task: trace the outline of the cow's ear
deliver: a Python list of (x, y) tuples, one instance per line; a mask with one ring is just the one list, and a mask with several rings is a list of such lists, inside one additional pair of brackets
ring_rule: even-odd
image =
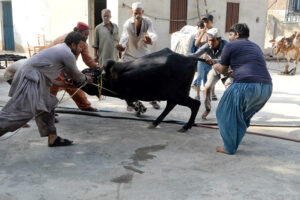
[(272, 43), (276, 43), (276, 41), (277, 40), (273, 39), (268, 42)]
[(107, 60), (104, 65), (103, 67), (105, 71), (106, 72), (110, 71), (110, 70), (115, 63), (115, 61), (113, 60)]

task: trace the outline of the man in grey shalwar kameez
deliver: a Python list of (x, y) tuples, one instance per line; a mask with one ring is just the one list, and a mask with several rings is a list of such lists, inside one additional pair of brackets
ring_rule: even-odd
[(78, 70), (76, 63), (75, 55), (80, 51), (85, 42), (85, 38), (79, 33), (75, 32), (71, 32), (65, 39), (65, 43), (59, 44), (44, 50), (29, 59), (24, 64), (17, 72), (14, 77), (11, 88), (9, 92), (10, 99), (0, 112), (0, 136), (4, 135), (5, 133), (14, 131), (21, 127), (34, 117), (41, 137), (45, 137), (48, 136), (48, 144), (50, 147), (55, 146), (63, 146), (72, 144), (72, 141), (60, 138), (56, 133), (56, 128), (54, 125), (54, 109), (58, 102), (57, 98), (50, 94), (50, 88), (55, 78), (57, 78), (62, 71), (72, 78), (74, 82), (86, 85), (88, 78)]

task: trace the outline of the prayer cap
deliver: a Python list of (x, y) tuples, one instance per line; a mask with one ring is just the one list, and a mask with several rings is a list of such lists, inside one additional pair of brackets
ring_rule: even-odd
[(136, 2), (132, 4), (132, 10), (139, 8), (143, 9), (142, 8), (142, 3), (140, 2)]
[(217, 28), (212, 28), (208, 30), (207, 31), (207, 36), (210, 37), (217, 38), (221, 37)]

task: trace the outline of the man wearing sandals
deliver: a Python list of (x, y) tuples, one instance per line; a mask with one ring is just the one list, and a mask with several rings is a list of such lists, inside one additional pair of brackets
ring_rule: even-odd
[(41, 137), (48, 137), (48, 147), (72, 145), (73, 141), (66, 139), (60, 138), (57, 134), (56, 128), (54, 124), (54, 109), (58, 102), (57, 98), (49, 92), (51, 86), (60, 73), (63, 72), (69, 76), (79, 86), (91, 82), (92, 84), (92, 79), (81, 73), (77, 68), (75, 56), (79, 54), (85, 44), (85, 37), (81, 34), (77, 32), (71, 32), (66, 38), (64, 43), (53, 46), (40, 52), (26, 61), (22, 67), (17, 72), (14, 77), (9, 93), (10, 99), (0, 112), (0, 137), (8, 132), (13, 132), (20, 128), (34, 117)]

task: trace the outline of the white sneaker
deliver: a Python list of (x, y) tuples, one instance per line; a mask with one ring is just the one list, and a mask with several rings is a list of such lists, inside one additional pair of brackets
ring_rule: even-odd
[(196, 95), (194, 99), (200, 101), (200, 96), (197, 95), (197, 97)]

